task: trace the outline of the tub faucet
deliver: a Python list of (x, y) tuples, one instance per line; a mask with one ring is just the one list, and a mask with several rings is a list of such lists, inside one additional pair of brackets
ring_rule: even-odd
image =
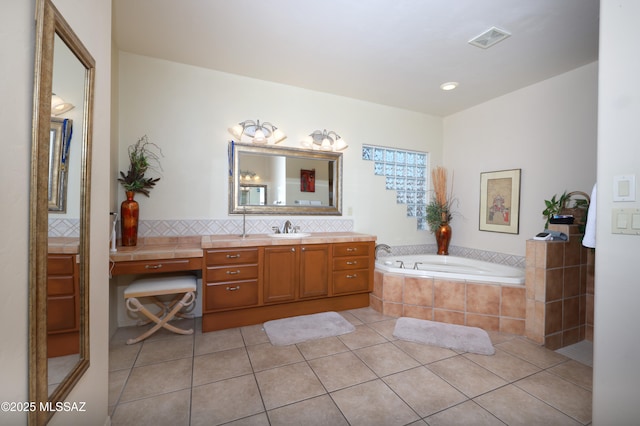
[(402, 269), (405, 269), (405, 266), (403, 261), (399, 260), (395, 262), (401, 264), (398, 266)]
[(423, 263), (424, 262), (415, 262), (414, 265), (413, 269), (415, 270), (419, 270), (418, 264), (419, 265)]
[(378, 252), (379, 250), (383, 250), (388, 253), (391, 253), (391, 249), (389, 245), (385, 244), (379, 244), (375, 246), (375, 257), (377, 260), (378, 256)]
[(284, 225), (282, 231), (282, 233), (292, 233), (293, 228), (291, 222), (288, 220), (287, 220)]

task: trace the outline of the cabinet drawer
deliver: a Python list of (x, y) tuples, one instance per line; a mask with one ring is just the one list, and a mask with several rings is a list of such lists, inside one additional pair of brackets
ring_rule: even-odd
[(75, 294), (74, 276), (69, 275), (67, 276), (49, 276), (47, 280), (47, 295), (50, 296), (73, 295)]
[(257, 265), (240, 265), (236, 266), (210, 267), (206, 267), (206, 282), (222, 282), (239, 280), (256, 279), (258, 278), (258, 266)]
[(369, 291), (369, 270), (355, 270), (351, 271), (333, 272), (333, 293), (337, 294)]
[(366, 242), (355, 242), (353, 243), (344, 243), (334, 244), (333, 251), (333, 255), (338, 257), (347, 256), (366, 256), (370, 254), (370, 243)]
[(50, 275), (69, 275), (73, 274), (76, 255), (48, 255), (47, 274)]
[(337, 271), (340, 270), (365, 269), (369, 269), (369, 256), (363, 256), (361, 257), (337, 257), (333, 259), (333, 270)]
[(247, 280), (245, 281), (238, 281), (223, 283), (206, 283), (204, 306), (205, 311), (253, 306), (258, 304), (258, 287), (257, 280)]
[(115, 262), (112, 272), (113, 275), (132, 274), (145, 274), (171, 272), (190, 271), (202, 269), (202, 258), (174, 258), (172, 259), (165, 259), (142, 261), (125, 261)]
[(63, 297), (53, 297), (47, 298), (47, 330), (49, 333), (58, 331), (69, 330), (73, 330), (77, 328), (76, 319), (76, 298), (73, 296), (67, 296)]
[(246, 249), (235, 249), (231, 250), (227, 249), (219, 250), (207, 250), (205, 255), (206, 257), (206, 265), (219, 265), (242, 264), (258, 263), (258, 248), (248, 248)]

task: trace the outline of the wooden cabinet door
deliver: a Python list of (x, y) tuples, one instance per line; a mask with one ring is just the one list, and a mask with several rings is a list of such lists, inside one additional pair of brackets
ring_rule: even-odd
[(303, 245), (300, 249), (300, 285), (299, 298), (303, 298), (320, 297), (328, 295), (329, 270), (330, 266), (329, 257), (329, 245), (323, 244), (315, 244), (313, 245)]
[(271, 303), (293, 301), (297, 297), (296, 292), (299, 280), (298, 263), (298, 256), (299, 246), (270, 246), (264, 248), (264, 260), (263, 281), (264, 303)]

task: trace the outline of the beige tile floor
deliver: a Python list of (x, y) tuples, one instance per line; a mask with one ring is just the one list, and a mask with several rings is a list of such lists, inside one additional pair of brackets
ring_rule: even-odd
[(357, 327), (353, 333), (284, 347), (272, 346), (260, 325), (202, 333), (197, 320), (181, 320), (177, 325), (186, 328), (192, 321), (197, 331), (191, 336), (176, 335), (162, 330), (143, 342), (128, 346), (125, 339), (140, 334), (140, 327), (119, 328), (110, 343), (109, 407), (113, 425), (385, 425), (582, 425), (591, 423), (592, 368), (558, 353), (542, 348), (520, 337), (496, 333), (490, 334), (497, 353), (492, 356), (477, 355), (397, 340), (391, 336), (396, 322), (368, 308), (340, 312)]

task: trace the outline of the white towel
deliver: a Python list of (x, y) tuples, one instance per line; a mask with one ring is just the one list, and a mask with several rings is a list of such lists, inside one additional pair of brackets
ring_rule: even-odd
[(595, 248), (596, 240), (596, 184), (594, 184), (591, 195), (590, 200), (584, 237), (583, 236), (582, 245), (590, 248)]

